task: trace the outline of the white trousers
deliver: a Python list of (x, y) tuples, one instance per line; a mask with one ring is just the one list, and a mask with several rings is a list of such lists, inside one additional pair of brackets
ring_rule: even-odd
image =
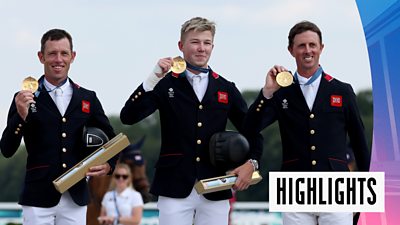
[(27, 206), (22, 206), (23, 225), (81, 225), (86, 224), (86, 216), (87, 206), (78, 206), (72, 199), (69, 192), (65, 192), (62, 196), (59, 203), (56, 206), (48, 208), (37, 207)]
[(290, 213), (286, 212), (288, 213), (282, 213), (283, 219), (283, 225), (339, 225), (352, 225), (353, 223), (353, 213), (351, 212), (329, 213), (324, 213), (302, 212), (296, 212)]
[(190, 195), (186, 198), (172, 198), (161, 196), (159, 196), (157, 206), (159, 210), (159, 225), (228, 225), (229, 207), (229, 200), (212, 201), (208, 200), (202, 195), (197, 194), (196, 190), (194, 188)]

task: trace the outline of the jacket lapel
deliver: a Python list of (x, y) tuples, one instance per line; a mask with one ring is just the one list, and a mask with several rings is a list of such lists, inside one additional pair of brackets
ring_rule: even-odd
[(217, 80), (218, 79), (211, 75), (214, 73), (211, 70), (208, 76), (208, 83), (206, 91), (202, 101), (204, 103), (211, 101), (213, 97), (217, 96), (216, 93), (218, 91), (219, 87)]
[(55, 114), (61, 115), (54, 101), (51, 97), (43, 83), (44, 81), (44, 74), (39, 80), (39, 84), (38, 95), (36, 99), (36, 101), (40, 102), (42, 106), (47, 108)]
[(71, 99), (69, 104), (66, 110), (65, 115), (67, 115), (77, 107), (80, 105), (82, 98), (80, 92), (80, 87), (76, 84), (70, 79), (69, 81), (70, 81), (73, 91)]
[(309, 113), (310, 111), (308, 107), (307, 103), (304, 96), (299, 84), (298, 81), (295, 81), (295, 83), (291, 85), (293, 86), (291, 90), (292, 94), (292, 97), (296, 100), (292, 102), (297, 105), (298, 108), (306, 113)]
[(329, 88), (329, 82), (324, 78), (325, 74), (323, 72), (321, 79), (318, 89), (317, 93), (313, 106), (312, 110), (313, 112), (320, 111), (322, 108), (324, 102), (323, 101), (329, 98), (326, 97), (329, 92), (329, 91), (326, 90)]
[(186, 100), (199, 102), (191, 84), (189, 83), (188, 78), (187, 78), (185, 73), (180, 73), (182, 74), (173, 74), (172, 76), (176, 78), (172, 79), (175, 87), (180, 91), (184, 93), (183, 94), (182, 97), (186, 99)]

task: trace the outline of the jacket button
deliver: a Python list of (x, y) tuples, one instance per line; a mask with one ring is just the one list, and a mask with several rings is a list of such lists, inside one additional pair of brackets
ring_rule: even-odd
[(263, 106), (260, 104), (259, 103), (258, 108), (261, 108)]
[(311, 135), (315, 134), (315, 130), (310, 130), (310, 134), (313, 134)]
[(203, 109), (203, 106), (201, 105), (200, 104), (198, 108), (200, 109)]
[(138, 97), (138, 95), (135, 95), (134, 98), (137, 99)]
[(311, 150), (315, 151), (314, 150), (317, 148), (315, 146), (311, 146)]
[(310, 114), (309, 118), (310, 117), (312, 119), (315, 117), (314, 114)]
[(262, 100), (259, 102), (262, 104), (265, 102)]
[(202, 142), (199, 138), (197, 141), (197, 144), (199, 144), (199, 146)]
[(65, 138), (67, 136), (66, 133), (62, 133), (62, 137)]
[(196, 157), (196, 162), (200, 162), (200, 157)]
[(62, 152), (65, 152), (63, 153), (67, 152), (67, 149), (66, 148), (62, 148)]
[(140, 96), (142, 94), (139, 90), (138, 95)]
[(19, 126), (18, 128), (16, 128), (17, 131), (21, 131), (20, 130)]
[(66, 121), (67, 121), (65, 117), (63, 117), (62, 120), (62, 122), (66, 123)]
[(257, 108), (256, 111), (259, 112), (260, 110), (260, 108)]
[(316, 160), (312, 160), (312, 162), (311, 162), (314, 167), (317, 163), (317, 161)]
[(22, 127), (22, 124), (18, 124), (19, 127)]
[(62, 165), (63, 168), (66, 168), (67, 166), (64, 162)]
[(15, 131), (16, 136), (19, 132), (17, 131)]
[(202, 127), (202, 123), (200, 122), (198, 122), (197, 125), (198, 127)]
[(135, 101), (134, 97), (133, 99), (132, 97), (131, 101)]

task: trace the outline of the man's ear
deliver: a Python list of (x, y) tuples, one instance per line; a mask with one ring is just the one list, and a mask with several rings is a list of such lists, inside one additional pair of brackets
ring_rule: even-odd
[(40, 50), (37, 54), (39, 59), (42, 64), (44, 63), (44, 56), (42, 52)]
[(288, 50), (293, 57), (294, 57), (293, 52), (293, 48), (289, 46), (288, 45)]
[(178, 42), (178, 47), (181, 52), (183, 48), (183, 42), (181, 41)]

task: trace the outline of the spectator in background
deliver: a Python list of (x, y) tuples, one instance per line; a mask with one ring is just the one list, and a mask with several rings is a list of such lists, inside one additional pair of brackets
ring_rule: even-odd
[(119, 163), (116, 167), (114, 172), (113, 179), (110, 185), (110, 191), (107, 192), (103, 198), (102, 202), (102, 206), (100, 216), (98, 219), (100, 224), (109, 225), (136, 225), (140, 224), (142, 218), (143, 208), (143, 200), (140, 193), (136, 191), (132, 185), (132, 176), (130, 168), (127, 164)]

